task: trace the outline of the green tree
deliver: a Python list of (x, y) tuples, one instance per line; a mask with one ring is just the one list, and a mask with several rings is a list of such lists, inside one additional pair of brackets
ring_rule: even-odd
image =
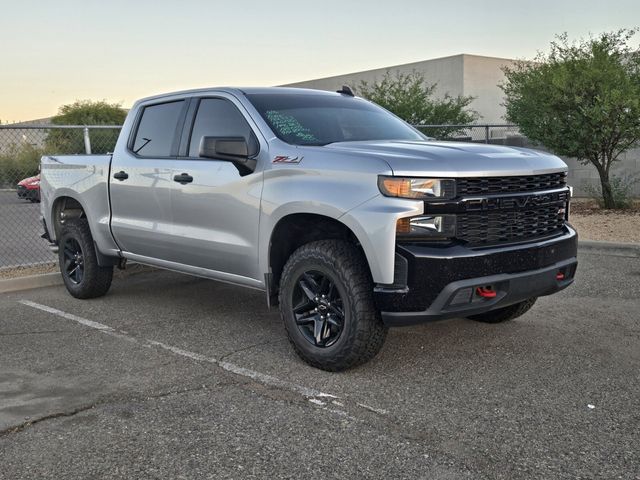
[[(424, 75), (415, 71), (411, 73), (402, 73), (397, 70), (393, 76), (388, 70), (381, 80), (376, 81), (372, 84), (362, 81), (357, 89), (359, 95), (385, 108), (409, 123), (415, 125), (465, 125), (475, 122), (480, 115), (469, 107), (474, 98), (469, 96), (459, 96), (453, 97), (447, 94), (442, 98), (435, 98), (434, 94), (437, 84), (427, 84)], [(425, 133), (436, 138), (445, 138), (465, 130), (458, 127), (429, 128)]]
[[(122, 125), (128, 112), (118, 104), (111, 104), (104, 101), (98, 101), (82, 100), (60, 107), (58, 114), (52, 118), (52, 124), (57, 125)], [(54, 129), (48, 134), (45, 144), (46, 152), (61, 154), (84, 153), (84, 144), (83, 131), (79, 129)], [(90, 133), (91, 144), (93, 153), (106, 153), (113, 150), (119, 133), (119, 129), (92, 129)]]
[(522, 61), (504, 69), (507, 81), (500, 86), (506, 95), (506, 119), (517, 124), (524, 135), (548, 148), (556, 154), (573, 157), (585, 164), (592, 163), (599, 173), (603, 207), (615, 208), (620, 206), (613, 195), (609, 169), (622, 153), (638, 144), (640, 140), (640, 51), (629, 46), (630, 40), (637, 30), (622, 29), (570, 43), (566, 34), (560, 35), (551, 43), (549, 53), (540, 53), (533, 62)]

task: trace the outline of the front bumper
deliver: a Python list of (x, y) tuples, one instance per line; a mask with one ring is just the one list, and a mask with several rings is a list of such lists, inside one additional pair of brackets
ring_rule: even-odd
[[(511, 305), (530, 298), (552, 294), (569, 286), (573, 281), (577, 265), (577, 233), (567, 225), (565, 233), (552, 239), (526, 244), (473, 250), (460, 245), (450, 246), (403, 245), (397, 247), (399, 265), (405, 264), (406, 282), (398, 282), (393, 286), (378, 286), (374, 293), (377, 307), (381, 312), (383, 321), (390, 326), (408, 325), (454, 317), (464, 317)], [(476, 294), (476, 288), (491, 285), (496, 293), (495, 298), (485, 298)], [(560, 272), (563, 278), (557, 278)]]

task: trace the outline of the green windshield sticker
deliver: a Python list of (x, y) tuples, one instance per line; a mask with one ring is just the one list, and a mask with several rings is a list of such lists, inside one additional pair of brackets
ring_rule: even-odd
[(266, 116), (275, 129), (279, 132), (281, 136), (293, 136), (298, 140), (310, 143), (317, 143), (318, 139), (311, 133), (309, 129), (300, 124), (299, 121), (292, 116), (274, 110), (266, 111)]

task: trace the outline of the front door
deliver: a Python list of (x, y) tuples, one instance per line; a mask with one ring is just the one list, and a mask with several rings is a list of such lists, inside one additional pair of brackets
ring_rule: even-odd
[(175, 161), (173, 175), (184, 182), (174, 181), (172, 195), (175, 251), (180, 263), (234, 275), (261, 280), (258, 265), (258, 228), (262, 179), (262, 173), (241, 174), (234, 164), (228, 161), (199, 157), (199, 147), (202, 136), (243, 137), (248, 140), (252, 131), (246, 119), (230, 98), (217, 97), (192, 100), (199, 102), (192, 125), (189, 137), (182, 140), (186, 143), (184, 155)]

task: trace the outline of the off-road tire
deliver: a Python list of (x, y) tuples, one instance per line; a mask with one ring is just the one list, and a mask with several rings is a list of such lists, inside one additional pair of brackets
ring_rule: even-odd
[[(62, 226), (58, 241), (59, 247), (59, 263), (64, 283), (69, 293), (76, 298), (83, 299), (95, 298), (105, 295), (110, 287), (113, 275), (113, 266), (104, 267), (98, 266), (94, 242), (86, 219), (72, 219), (66, 221)], [(79, 246), (82, 252), (84, 272), (80, 282), (76, 283), (72, 280), (65, 267), (65, 245), (68, 239), (73, 239)]]
[(500, 323), (518, 318), (532, 308), (538, 298), (535, 297), (512, 305), (487, 312), (467, 317), (469, 319), (485, 323)]
[[(382, 348), (388, 328), (382, 322), (379, 311), (375, 308), (373, 296), (373, 284), (364, 254), (350, 243), (340, 240), (321, 240), (306, 244), (297, 249), (286, 262), (281, 277), (279, 293), (279, 301), (281, 314), (288, 337), (295, 351), (305, 362), (319, 369), (330, 371), (341, 371), (365, 363), (374, 357)], [(309, 270), (318, 271), (330, 277), (340, 294), (345, 313), (342, 331), (335, 343), (326, 347), (318, 347), (305, 338), (298, 327), (293, 310), (293, 292), (300, 275)]]

